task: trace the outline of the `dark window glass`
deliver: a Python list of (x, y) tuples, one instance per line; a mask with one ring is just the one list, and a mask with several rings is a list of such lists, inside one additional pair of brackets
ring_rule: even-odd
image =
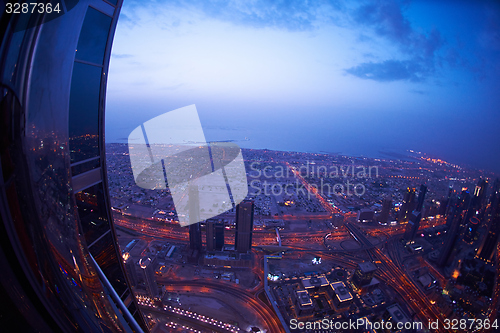
[(75, 196), (77, 203), (80, 220), (87, 244), (90, 245), (105, 233), (111, 229), (107, 218), (105, 202), (104, 199), (103, 184), (99, 183), (75, 194)]
[(105, 0), (108, 1), (109, 3), (113, 3), (111, 4), (115, 5), (117, 4), (117, 0)]
[(89, 7), (84, 20), (78, 43), (76, 55), (76, 59), (102, 65), (104, 57), (107, 41), (112, 19), (108, 16), (90, 7)]
[(133, 316), (136, 321), (141, 327), (144, 331), (148, 331), (148, 330), (144, 322), (144, 318), (142, 317), (141, 312), (137, 310), (136, 306), (132, 302), (133, 306), (132, 304), (129, 308), (129, 312), (132, 313)]
[(64, 0), (67, 11), (71, 10), (74, 6), (76, 6), (77, 3), (78, 5), (79, 0)]
[(100, 165), (100, 160), (99, 158), (95, 158), (88, 161), (82, 161), (75, 165), (72, 165), (71, 168), (72, 176), (75, 176), (94, 169), (98, 168)]
[(121, 301), (125, 301), (129, 296), (134, 297), (131, 294), (129, 289), (128, 289), (122, 294), (124, 295), (120, 295), (120, 298), (123, 300)]
[[(26, 32), (25, 30), (12, 35), (12, 38), (10, 46), (6, 53), (5, 59), (3, 60), (5, 63), (4, 68), (3, 79), (2, 81), (9, 84), (12, 84), (16, 75), (18, 69), (19, 55), (22, 45), (23, 40)], [(20, 19), (26, 18), (24, 15), (19, 15)]]
[[(129, 311), (133, 316), (137, 310), (137, 309), (134, 302), (131, 302), (128, 308)], [(140, 322), (139, 319), (138, 322)]]
[(102, 68), (90, 65), (75, 62), (73, 72), (71, 85), (69, 115), (69, 128), (71, 159), (72, 163), (99, 156), (99, 97), (101, 80)]
[(117, 293), (118, 295), (122, 295), (127, 290), (127, 285), (124, 274), (121, 268), (119, 260), (122, 259), (117, 257), (116, 251), (111, 232), (109, 232), (92, 245), (89, 250)]
[(80, 220), (86, 241), (92, 254), (102, 270), (118, 294), (121, 295), (126, 291), (127, 285), (120, 264), (117, 254), (106, 212), (106, 207), (104, 199), (103, 184), (99, 183), (84, 190), (79, 192), (75, 195), (77, 203)]

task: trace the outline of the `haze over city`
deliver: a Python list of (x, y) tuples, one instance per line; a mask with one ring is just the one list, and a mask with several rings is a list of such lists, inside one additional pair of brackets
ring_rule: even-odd
[(273, 3), (265, 1), (242, 2), (234, 1), (131, 1), (124, 2), (114, 41), (107, 92), (107, 142), (124, 142), (132, 129), (151, 117), (188, 105), (196, 104), (208, 141), (235, 140), (241, 147), (275, 149), (287, 151), (322, 152), (380, 157), (380, 151), (401, 152), (412, 149), (457, 163), (498, 172), (500, 163), (500, 138), (497, 128), (500, 119), (499, 106), (500, 48), (499, 5), (493, 2), (443, 1), (392, 1), (351, 3), (347, 1), (306, 2), (292, 1)]

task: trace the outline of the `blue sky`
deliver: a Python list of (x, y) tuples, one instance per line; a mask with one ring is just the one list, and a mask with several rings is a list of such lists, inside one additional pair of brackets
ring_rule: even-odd
[(195, 103), (208, 140), (236, 140), (243, 147), (304, 151), (340, 152), (346, 154), (375, 156), (379, 150), (397, 150), (416, 149), (447, 160), (500, 172), (500, 78), (500, 7), (493, 2), (451, 1), (242, 1), (167, 1), (125, 0), (116, 32), (109, 74), (107, 98), (107, 142), (122, 141), (139, 124), (162, 113)]

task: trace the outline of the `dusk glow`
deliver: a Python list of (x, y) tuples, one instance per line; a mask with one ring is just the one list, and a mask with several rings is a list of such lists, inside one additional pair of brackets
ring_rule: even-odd
[(244, 147), (317, 152), (321, 151), (377, 157), (380, 151), (402, 151), (413, 149), (458, 163), (499, 171), (500, 149), (498, 142), (500, 67), (499, 6), (491, 2), (366, 2), (359, 4), (343, 1), (317, 4), (298, 1), (277, 4), (266, 1), (244, 2), (207, 2), (131, 1), (124, 2), (114, 42), (107, 93), (107, 142), (123, 142), (130, 129), (150, 118), (170, 110), (192, 104), (197, 106), (208, 140), (249, 140), (238, 144)]

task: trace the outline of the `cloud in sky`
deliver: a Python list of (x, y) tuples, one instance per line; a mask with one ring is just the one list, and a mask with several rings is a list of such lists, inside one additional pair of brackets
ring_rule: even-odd
[[(305, 32), (318, 35), (321, 30), (328, 27), (336, 29), (335, 34), (340, 34), (342, 29), (350, 31), (355, 38), (351, 38), (351, 49), (355, 48), (360, 52), (355, 56), (340, 56), (336, 51), (333, 59), (340, 67), (340, 71), (356, 78), (381, 82), (402, 81), (416, 83), (426, 81), (443, 83), (444, 71), (456, 69), (480, 79), (488, 75), (492, 66), (500, 70), (498, 63), (491, 54), (500, 52), (498, 25), (499, 13), (498, 6), (488, 5), (475, 7), (485, 7), (483, 17), (475, 18), (475, 31), (471, 31), (456, 29), (455, 36), (443, 34), (442, 29), (452, 17), (443, 17), (442, 22), (435, 21), (429, 26), (421, 25), (426, 21), (425, 12), (415, 16), (411, 9), (416, 6), (409, 1), (387, 0), (369, 0), (354, 4), (346, 0), (322, 1), (294, 0), (271, 1), (267, 0), (200, 0), (183, 1), (179, 0), (159, 0), (155, 1), (127, 0), (120, 18), (120, 23), (131, 29), (136, 25), (148, 24), (141, 12), (147, 12), (151, 20), (158, 21), (161, 29), (177, 33), (187, 33), (189, 27), (199, 26), (201, 21), (208, 20), (229, 24), (244, 29), (264, 30), (269, 29), (297, 34)], [(338, 38), (333, 36), (330, 41), (322, 40), (324, 50), (330, 49), (338, 42)], [(461, 35), (467, 35), (470, 40), (464, 44)], [(456, 8), (449, 4), (441, 5), (448, 10)], [(481, 45), (485, 50), (470, 51)], [(459, 11), (466, 12), (468, 6), (462, 6)], [(341, 50), (342, 55), (348, 54), (349, 50)], [(479, 19), (484, 21), (483, 27), (479, 26)], [(469, 36), (478, 33), (476, 40)], [(454, 78), (453, 83), (460, 81)], [(351, 59), (345, 62), (346, 57)]]
[(424, 70), (418, 61), (409, 61), (387, 60), (382, 62), (376, 63), (370, 62), (361, 64), (357, 66), (347, 69), (346, 72), (363, 79), (367, 79), (384, 82), (399, 80), (408, 80), (414, 82), (420, 82), (426, 74), (425, 68)]
[[(327, 25), (351, 29), (358, 34), (357, 42), (364, 42), (367, 50), (376, 43), (385, 42), (398, 51), (389, 55), (379, 55), (379, 61), (370, 58), (371, 62), (361, 61), (344, 68), (345, 72), (359, 78), (385, 82), (404, 80), (411, 82), (419, 82), (433, 76), (438, 75), (443, 66), (466, 66), (467, 62), (460, 49), (451, 45), (436, 26), (426, 30), (411, 22), (406, 12), (410, 2), (393, 0), (371, 0), (363, 2), (359, 5), (344, 0), (326, 1), (291, 0), (285, 1), (255, 0), (251, 1), (235, 0), (150, 1), (129, 0), (124, 4), (132, 8), (148, 8), (154, 16), (161, 15), (162, 8), (174, 13), (178, 11), (187, 10), (197, 14), (192, 18), (178, 17), (174, 20), (163, 20), (163, 29), (178, 29), (182, 22), (193, 24), (197, 17), (202, 16), (240, 26), (262, 29), (269, 28), (280, 29), (292, 32), (307, 31), (315, 32), (319, 28)], [(495, 25), (494, 20), (489, 18), (490, 33), (484, 35), (484, 40), (495, 40), (499, 37), (491, 27)], [(132, 13), (127, 12), (125, 19), (127, 24), (140, 24), (138, 17)], [(494, 10), (490, 17), (495, 17)]]
[(112, 56), (113, 57), (119, 59), (124, 59), (131, 58), (134, 56), (130, 54), (117, 54), (113, 53)]
[(264, 0), (212, 0), (170, 1), (157, 1), (147, 4), (142, 0), (131, 0), (127, 5), (136, 7), (151, 6), (168, 6), (172, 8), (187, 8), (193, 11), (200, 12), (212, 18), (229, 22), (239, 25), (244, 25), (261, 28), (270, 27), (282, 28), (292, 31), (300, 31), (313, 29), (316, 21), (321, 20), (336, 21), (334, 20), (339, 17), (337, 12), (343, 9), (344, 5), (342, 1), (323, 1), (289, 0), (274, 1)]
[[(144, 115), (195, 103), (215, 121), (250, 127), (248, 119), (273, 117), (276, 123), (300, 117), (300, 124), (318, 122), (340, 127), (350, 124), (363, 124), (364, 119), (377, 113), (378, 125), (366, 124), (367, 129), (377, 128), (376, 136), (383, 132), (389, 142), (396, 142), (394, 128), (403, 128), (409, 132), (421, 130), (413, 120), (440, 114), (437, 124), (449, 123), (460, 112), (466, 115), (465, 126), (443, 130), (443, 138), (454, 138), (453, 144), (457, 147), (457, 154), (482, 147), (481, 132), (488, 132), (499, 119), (498, 113), (500, 80), (499, 9), (494, 6), (477, 5), (466, 1), (427, 1), (367, 0), (360, 2), (344, 0), (333, 1), (209, 0), (126, 0), (123, 5), (114, 42), (108, 88), (109, 115), (115, 111), (117, 122), (125, 121), (124, 110), (134, 115)], [(436, 147), (441, 125), (436, 125), (426, 138), (430, 142), (429, 147)], [(490, 117), (485, 125), (479, 123), (479, 118), (474, 112)], [(467, 132), (474, 120), (481, 133)], [(138, 97), (143, 101), (132, 108), (130, 101)], [(408, 125), (390, 127), (395, 119)], [(360, 130), (345, 131), (346, 138)], [(244, 108), (250, 116), (238, 116)], [(263, 139), (274, 128), (261, 134)], [(290, 131), (284, 127), (283, 136)]]
[(354, 10), (352, 16), (355, 23), (370, 29), (377, 35), (395, 44), (405, 58), (409, 57), (409, 60), (386, 60), (376, 63), (371, 62), (362, 64), (346, 69), (346, 72), (363, 79), (370, 79), (378, 81), (389, 81), (406, 80), (417, 82), (424, 80), (435, 72), (438, 61), (438, 52), (445, 43), (438, 29), (432, 29), (428, 34), (415, 31), (410, 22), (403, 14), (403, 5), (395, 1), (375, 1), (365, 4)]

